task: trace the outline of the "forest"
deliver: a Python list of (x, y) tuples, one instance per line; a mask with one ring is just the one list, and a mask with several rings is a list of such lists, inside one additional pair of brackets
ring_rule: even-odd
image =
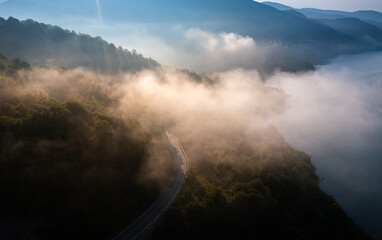
[(374, 239), (352, 221), (341, 208), (333, 197), (322, 191), (319, 186), (320, 179), (316, 174), (309, 155), (290, 147), (274, 127), (271, 126), (252, 135), (248, 135), (245, 129), (237, 130), (234, 135), (229, 130), (212, 133), (203, 139), (194, 139), (184, 136), (179, 140), (185, 143), (185, 148), (192, 161), (185, 185), (175, 204), (152, 234), (154, 239), (246, 239), (250, 236), (255, 239)]
[[(98, 78), (93, 79), (82, 72), (71, 73), (64, 69), (57, 70), (60, 74), (72, 77), (59, 88), (47, 90), (41, 86), (36, 89), (30, 86), (37, 83), (26, 77), (30, 65), (17, 59), (9, 61), (1, 54), (0, 89), (0, 186), (2, 194), (0, 196), (0, 225), (1, 238), (9, 239), (31, 237), (42, 239), (106, 239), (111, 237), (140, 215), (156, 198), (163, 187), (158, 179), (149, 179), (142, 176), (142, 169), (147, 167), (148, 161), (152, 158), (159, 162), (160, 158), (170, 159), (167, 147), (153, 143), (163, 137), (161, 130), (149, 130), (133, 116), (123, 116), (114, 112), (112, 106), (116, 100), (110, 95), (110, 91), (116, 91), (112, 83), (107, 83)], [(171, 175), (172, 167), (170, 160), (168, 165), (162, 163), (164, 174)], [(155, 144), (155, 156), (151, 152)], [(76, 93), (69, 91), (75, 87)]]
[(152, 69), (160, 66), (154, 59), (146, 58), (134, 50), (130, 51), (106, 42), (101, 37), (92, 37), (86, 34), (79, 34), (73, 31), (65, 30), (57, 26), (48, 25), (31, 20), (27, 20), (21, 21), (15, 18), (11, 17), (6, 20), (0, 17), (0, 50), (9, 57), (13, 58), (20, 57), (34, 65), (73, 68), (81, 67), (104, 73), (115, 74), (121, 71), (138, 71), (144, 69)]
[[(170, 127), (177, 135), (184, 146), (190, 160), (190, 167), (184, 187), (173, 205), (149, 235), (153, 239), (245, 239), (249, 237), (263, 239), (374, 239), (352, 221), (332, 197), (323, 192), (319, 186), (320, 179), (317, 175), (308, 155), (289, 146), (274, 126), (250, 128), (241, 122), (224, 122), (220, 112), (216, 119), (212, 113), (201, 120), (198, 114), (205, 115), (203, 108), (196, 103), (196, 110), (185, 109), (189, 117), (163, 110), (167, 104), (155, 105), (157, 98), (172, 95), (159, 90), (170, 80), (172, 73), (157, 71), (139, 83), (139, 75), (128, 75), (124, 81), (116, 81), (115, 77), (78, 69), (36, 67), (18, 59), (11, 60), (1, 53), (0, 68), (0, 187), (0, 230), (5, 238), (70, 239), (110, 239), (135, 219), (154, 202), (168, 182), (172, 172), (173, 161), (163, 132)], [(218, 89), (221, 79), (183, 70), (173, 70), (196, 89)], [(143, 90), (152, 89), (153, 96), (142, 97), (143, 93), (136, 90), (143, 84)], [(158, 77), (158, 89), (146, 82), (154, 76)], [(264, 93), (279, 94), (278, 90), (263, 88)]]

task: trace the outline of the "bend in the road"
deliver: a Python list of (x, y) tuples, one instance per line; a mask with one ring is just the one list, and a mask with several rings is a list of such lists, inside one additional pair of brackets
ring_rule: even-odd
[(175, 165), (173, 174), (169, 183), (157, 201), (136, 220), (120, 233), (112, 239), (115, 240), (136, 239), (152, 226), (171, 205), (179, 193), (185, 181), (188, 168), (188, 159), (186, 154), (182, 146), (176, 136), (171, 133), (167, 131), (166, 132), (169, 141), (172, 154), (174, 158), (174, 165)]

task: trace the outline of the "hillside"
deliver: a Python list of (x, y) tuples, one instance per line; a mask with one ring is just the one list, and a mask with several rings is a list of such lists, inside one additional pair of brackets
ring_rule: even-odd
[[(311, 64), (320, 64), (338, 55), (359, 53), (376, 50), (380, 47), (354, 37), (344, 34), (316, 21), (289, 12), (281, 11), (261, 3), (250, 0), (202, 0), (191, 1), (183, 0), (143, 0), (139, 1), (131, 0), (124, 1), (116, 0), (111, 4), (101, 4), (103, 21), (111, 24), (120, 22), (137, 23), (151, 23), (171, 25), (180, 25), (186, 28), (198, 28), (215, 33), (226, 32), (234, 32), (244, 36), (251, 36), (256, 42), (270, 44), (278, 44), (284, 46), (286, 50), (282, 53), (273, 54), (275, 59), (280, 59), (281, 64), (276, 64), (273, 69), (281, 68), (287, 63), (282, 59), (295, 59), (295, 63), (290, 66), (286, 66), (285, 69), (291, 69), (295, 71), (312, 69)], [(52, 14), (65, 17), (99, 19), (94, 1), (85, 0), (77, 1), (70, 1), (56, 0), (42, 3), (31, 0), (10, 0), (0, 5), (0, 16), (26, 16), (32, 18), (40, 15), (50, 19)], [(19, 6), (29, 6), (27, 11)], [(311, 62), (308, 68), (306, 62)]]
[(11, 17), (6, 20), (0, 17), (0, 50), (7, 56), (11, 58), (21, 56), (33, 65), (41, 65), (72, 68), (82, 67), (106, 73), (116, 73), (120, 71), (138, 71), (144, 69), (151, 69), (160, 66), (156, 61), (144, 57), (134, 51), (129, 51), (108, 43), (99, 37), (94, 38), (88, 35), (75, 33), (56, 26), (47, 25), (30, 20), (20, 21)]
[[(146, 0), (138, 1), (130, 0), (126, 1), (118, 0), (111, 4), (105, 4), (102, 7), (102, 15), (105, 20), (126, 20), (138, 22), (175, 22), (190, 26), (206, 28), (210, 25), (210, 30), (236, 32), (243, 35), (249, 35), (254, 38), (260, 40), (268, 40), (297, 43), (300, 42), (315, 41), (320, 42), (329, 40), (336, 42), (347, 42), (349, 39), (328, 28), (307, 19), (302, 19), (290, 14), (269, 7), (263, 4), (249, 0), (211, 0), (205, 1), (199, 0), (193, 1), (179, 0), (181, 1), (171, 0)], [(28, 6), (28, 11), (41, 13), (48, 12), (55, 4), (57, 13), (61, 14), (73, 15), (80, 14), (84, 16), (89, 16), (89, 6), (94, 17), (96, 14), (95, 4), (91, 4), (89, 0), (74, 1), (73, 3), (66, 1), (56, 0), (43, 3), (31, 0), (10, 0), (0, 5), (2, 6), (1, 15), (9, 15), (14, 11), (16, 16), (18, 10), (23, 11), (16, 6)]]
[(262, 4), (264, 4), (268, 6), (270, 6), (276, 9), (283, 11), (293, 10), (295, 9), (291, 7), (277, 2), (264, 1), (266, 2), (262, 2)]
[[(232, 135), (229, 129), (214, 134), (207, 130), (211, 135), (201, 139), (191, 139), (187, 136), (182, 135), (181, 141), (188, 143), (185, 148), (192, 162), (186, 183), (174, 206), (153, 234), (153, 239), (292, 239), (318, 239), (373, 239), (351, 220), (331, 196), (324, 193), (319, 186), (319, 179), (311, 162), (309, 156), (302, 152), (297, 151), (288, 146), (282, 138), (272, 126), (250, 136), (244, 131)], [(202, 143), (208, 141), (208, 146)]]
[(6, 75), (11, 75), (15, 73), (16, 73), (16, 71), (24, 69), (30, 69), (30, 64), (17, 58), (10, 60), (8, 60), (6, 56), (0, 52), (0, 73), (2, 73)]
[(326, 10), (311, 8), (306, 8), (296, 9), (289, 6), (285, 5), (275, 2), (271, 2), (267, 1), (262, 3), (269, 6), (271, 6), (281, 11), (290, 10), (294, 10), (299, 12), (305, 15), (306, 17), (314, 19), (332, 19), (353, 18), (357, 18), (365, 22), (369, 23), (374, 24), (379, 27), (382, 22), (382, 13), (377, 11), (365, 10), (360, 11), (350, 12), (335, 10)]
[[(152, 96), (146, 99), (134, 88), (126, 83), (117, 83), (105, 76), (86, 71), (29, 67), (24, 61), (3, 59), (2, 63), (13, 71), (0, 71), (0, 186), (3, 193), (0, 198), (0, 238), (76, 239), (102, 239), (111, 238), (148, 208), (169, 180), (173, 165), (167, 143), (163, 136), (165, 128), (170, 127), (179, 134), (189, 156), (190, 170), (184, 187), (174, 206), (151, 235), (153, 239), (179, 239), (214, 238), (225, 239), (253, 237), (264, 239), (373, 239), (351, 220), (332, 197), (325, 194), (319, 187), (319, 179), (308, 155), (290, 147), (273, 127), (248, 130), (242, 124), (232, 123), (222, 128), (208, 114), (203, 122), (192, 117), (192, 112), (187, 111), (187, 122), (178, 120), (179, 116), (159, 109), (152, 104)], [(190, 72), (175, 72), (175, 76), (180, 76), (184, 84), (190, 84), (206, 90), (216, 88), (220, 79), (212, 78), (206, 83), (195, 73), (188, 77)], [(164, 85), (170, 73), (158, 71), (154, 73)], [(280, 94), (279, 90), (265, 87), (265, 93)], [(21, 67), (16, 67), (15, 62), (22, 62)]]
[[(110, 239), (136, 219), (156, 200), (168, 183), (173, 173), (174, 162), (165, 133), (167, 129), (176, 134), (188, 155), (190, 167), (184, 187), (170, 209), (147, 234), (147, 239), (239, 239), (376, 240), (351, 219), (334, 198), (320, 189), (320, 179), (309, 155), (290, 146), (274, 126), (268, 125), (273, 116), (277, 116), (294, 107), (288, 100), (291, 93), (271, 86), (261, 78), (256, 70), (241, 69), (209, 74), (163, 67), (155, 61), (107, 42), (102, 39), (30, 20), (21, 21), (13, 17), (6, 19), (0, 18), (0, 189), (0, 239)], [(103, 20), (113, 24), (118, 20), (175, 25), (187, 29), (200, 27), (205, 35), (212, 33), (233, 32), (252, 37), (257, 47), (274, 45), (278, 51), (271, 52), (263, 67), (269, 72), (276, 70), (295, 72), (314, 69), (312, 64), (324, 62), (340, 54), (350, 54), (381, 49), (382, 33), (378, 28), (360, 19), (348, 18), (321, 20), (308, 18), (300, 12), (278, 4), (282, 11), (251, 0), (116, 0), (111, 4), (102, 7)], [(93, 0), (10, 0), (0, 5), (0, 16), (26, 11), (38, 15), (42, 12), (55, 16), (99, 17)], [(287, 73), (287, 77), (299, 76)]]
[[(147, 108), (144, 100), (129, 104), (131, 110), (136, 108), (138, 112), (126, 114), (116, 114), (116, 104), (120, 98), (116, 93), (127, 86), (111, 82), (93, 73), (68, 70), (58, 70), (33, 68), (8, 74), (0, 73), (0, 165), (0, 183), (3, 193), (0, 198), (0, 237), (11, 238), (16, 235), (24, 238), (55, 239), (101, 239), (110, 238), (145, 210), (155, 199), (171, 174), (171, 158), (166, 141), (162, 141), (164, 126), (173, 124), (173, 119)], [(192, 129), (187, 129), (182, 123), (176, 130), (185, 146), (191, 163), (186, 183), (174, 206), (152, 234), (152, 239), (174, 239), (217, 238), (221, 239), (244, 238), (249, 236), (265, 239), (372, 239), (350, 219), (333, 198), (325, 194), (319, 187), (319, 179), (308, 155), (289, 147), (274, 127), (248, 132), (241, 125), (223, 130), (217, 126), (204, 126), (197, 122), (191, 123)], [(143, 180), (141, 174), (146, 173), (149, 160), (154, 164), (157, 177)], [(165, 79), (166, 74), (159, 77)]]
[[(0, 72), (0, 186), (2, 190), (0, 197), (0, 239), (106, 239), (111, 237), (127, 224), (137, 218), (157, 197), (163, 187), (161, 182), (166, 183), (172, 171), (171, 155), (166, 145), (161, 146), (158, 142), (164, 132), (152, 126), (148, 127), (144, 125), (134, 116), (116, 113), (115, 107), (118, 100), (118, 86), (94, 73), (60, 69), (32, 68), (24, 62), (19, 66), (15, 65), (17, 60), (8, 61), (0, 60), (9, 69)], [(155, 179), (141, 178), (142, 171), (147, 172), (147, 164), (151, 161), (162, 162), (160, 170), (164, 176)], [(151, 150), (156, 147), (155, 155)]]
[(324, 10), (309, 8), (296, 9), (276, 2), (262, 2), (264, 4), (284, 12), (305, 18), (318, 23), (321, 23), (341, 34), (357, 39), (363, 43), (367, 42), (372, 45), (374, 45), (376, 50), (378, 50), (382, 44), (382, 31), (381, 27), (382, 13), (374, 11), (363, 11), (349, 12), (333, 10)]
[(340, 19), (322, 19), (319, 21), (338, 31), (356, 38), (360, 38), (366, 40), (373, 41), (376, 43), (382, 44), (382, 30), (376, 26), (360, 20), (356, 18), (344, 18)]

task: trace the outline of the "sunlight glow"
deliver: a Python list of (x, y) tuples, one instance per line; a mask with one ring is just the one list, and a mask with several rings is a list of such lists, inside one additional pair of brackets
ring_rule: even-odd
[(96, 0), (97, 9), (99, 18), (100, 21), (103, 22), (101, 9), (99, 0)]

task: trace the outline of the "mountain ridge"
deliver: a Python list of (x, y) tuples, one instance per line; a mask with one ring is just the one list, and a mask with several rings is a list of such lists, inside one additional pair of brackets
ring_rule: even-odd
[[(260, 44), (276, 44), (281, 45), (285, 48), (287, 53), (275, 53), (275, 59), (296, 59), (298, 63), (285, 67), (294, 71), (304, 69), (309, 70), (313, 67), (306, 68), (304, 63), (308, 61), (311, 65), (322, 64), (339, 55), (355, 54), (378, 50), (382, 48), (372, 42), (342, 33), (320, 22), (304, 17), (293, 12), (285, 12), (252, 0), (209, 0), (205, 1), (199, 0), (192, 1), (182, 0), (142, 0), (138, 1), (130, 0), (115, 0), (110, 4), (99, 3), (103, 21), (112, 24), (117, 21), (125, 21), (131, 23), (143, 23), (147, 24), (156, 23), (170, 24), (183, 27), (186, 29), (197, 28), (217, 34), (224, 32), (231, 32), (250, 37)], [(0, 16), (10, 15), (27, 17), (52, 15), (72, 17), (79, 16), (83, 18), (96, 19), (100, 18), (94, 1), (82, 0), (76, 3), (72, 0), (65, 1), (61, 0), (55, 0), (43, 5), (34, 5), (35, 0), (11, 0), (2, 4), (0, 10)], [(288, 61), (280, 60), (282, 63), (271, 68), (279, 68)], [(51, 11), (51, 6), (57, 3), (57, 12)], [(25, 8), (20, 7), (25, 3)], [(305, 50), (309, 48), (309, 53)]]
[(72, 31), (66, 30), (57, 26), (48, 25), (31, 20), (20, 21), (11, 17), (6, 20), (0, 17), (0, 51), (10, 58), (15, 58), (21, 56), (34, 65), (42, 65), (72, 68), (82, 67), (106, 73), (117, 73), (121, 71), (138, 71), (147, 68), (155, 68), (160, 66), (157, 62), (150, 58), (145, 58), (134, 50), (132, 52), (104, 41), (101, 37), (94, 37), (84, 34), (78, 34)]
[(336, 19), (349, 17), (358, 18), (361, 20), (368, 22), (369, 21), (374, 21), (382, 24), (382, 13), (378, 11), (372, 10), (359, 10), (351, 12), (339, 10), (326, 10), (314, 8), (295, 8), (282, 4), (275, 2), (266, 1), (262, 3), (269, 6), (270, 6), (282, 11), (289, 10), (294, 10), (299, 12), (303, 14), (307, 17), (317, 19)]

